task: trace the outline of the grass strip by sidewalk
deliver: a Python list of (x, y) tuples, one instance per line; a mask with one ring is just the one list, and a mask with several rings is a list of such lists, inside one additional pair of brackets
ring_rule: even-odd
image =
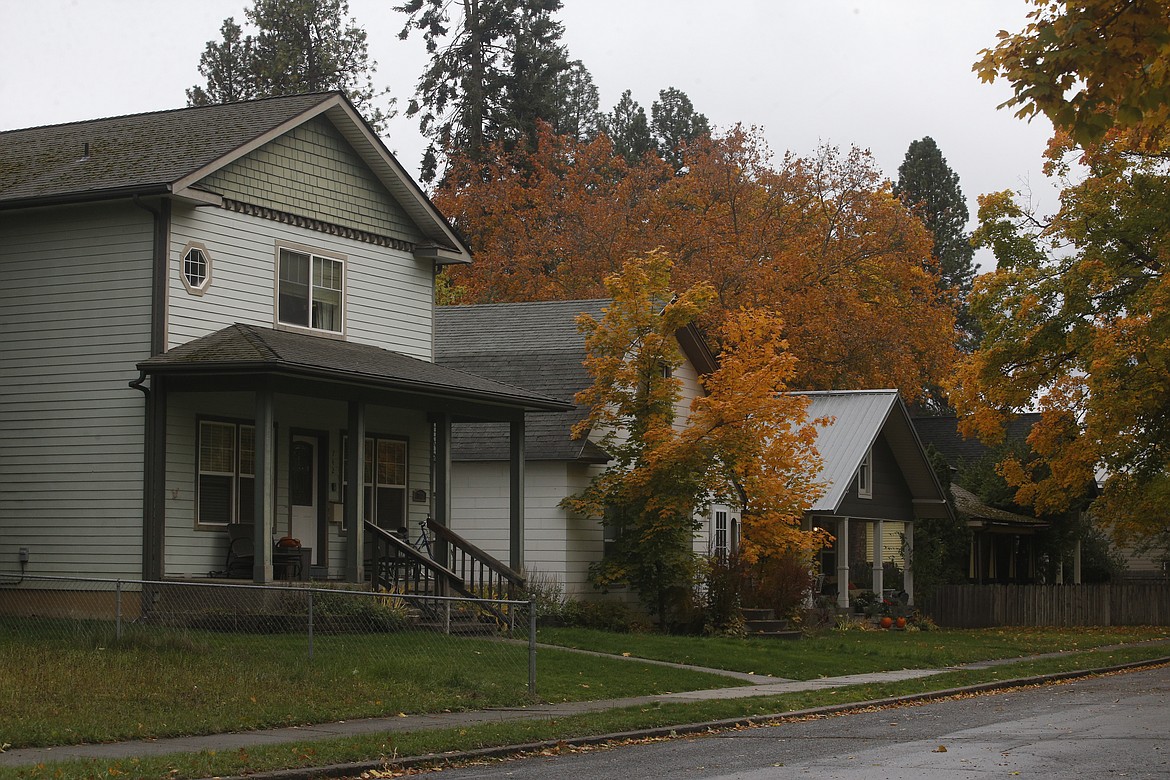
[(1136, 646), (1106, 651), (1083, 651), (1056, 658), (1022, 661), (992, 668), (954, 671), (906, 681), (730, 700), (684, 703), (665, 703), (561, 718), (495, 723), (465, 728), (376, 735), (261, 747), (227, 753), (209, 752), (143, 759), (108, 761), (70, 761), (23, 768), (0, 768), (0, 780), (27, 780), (89, 778), (136, 780), (140, 778), (189, 778), (236, 775), (284, 769), (314, 767), (361, 762), (392, 762), (396, 758), (577, 738), (714, 721), (765, 716), (825, 706), (925, 693), (970, 685), (1125, 664), (1168, 655), (1165, 646)]
[(1075, 650), (1168, 637), (1170, 630), (1165, 627), (1109, 627), (1035, 628), (1006, 627), (993, 629), (916, 632), (868, 630), (825, 631), (796, 642), (720, 637), (692, 637), (655, 634), (624, 634), (577, 628), (543, 628), (537, 633), (540, 642), (618, 655), (627, 653), (634, 657), (800, 680), (908, 668), (941, 668), (978, 661)]

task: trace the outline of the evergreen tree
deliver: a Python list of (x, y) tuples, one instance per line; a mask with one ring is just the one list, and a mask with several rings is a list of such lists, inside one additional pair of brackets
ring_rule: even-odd
[(206, 79), (205, 87), (195, 86), (187, 90), (188, 105), (195, 106), (235, 102), (254, 98), (258, 90), (252, 66), (252, 52), (254, 41), (252, 36), (242, 37), (242, 29), (235, 23), (234, 18), (227, 18), (221, 25), (222, 42), (209, 41), (199, 62), (199, 71)]
[(659, 92), (659, 100), (654, 102), (651, 107), (651, 129), (660, 156), (678, 172), (683, 168), (683, 148), (689, 143), (699, 138), (710, 135), (711, 130), (707, 117), (695, 111), (692, 103), (686, 93), (672, 87)]
[(577, 141), (587, 142), (596, 138), (601, 129), (602, 117), (599, 111), (599, 94), (591, 75), (580, 60), (574, 60), (561, 75), (558, 82), (558, 99), (560, 107), (557, 122), (553, 124), (554, 131), (559, 135), (566, 135)]
[(419, 81), (406, 115), (419, 117), (420, 130), (431, 142), (423, 158), (422, 177), (426, 182), (435, 179), (441, 159), (448, 149), (455, 149), (473, 161), (481, 160), (491, 143), (501, 142), (510, 148), (520, 142), (534, 142), (538, 120), (559, 125), (563, 76), (570, 68), (567, 52), (560, 43), (564, 27), (552, 17), (562, 6), (559, 0), (411, 0), (394, 9), (408, 16), (399, 37), (406, 40), (413, 30), (420, 30), (431, 60)]
[(971, 291), (975, 272), (973, 247), (965, 228), (970, 216), (956, 173), (950, 168), (934, 140), (928, 136), (910, 144), (900, 168), (895, 191), (907, 206), (917, 213), (933, 236), (932, 259), (939, 275), (940, 287), (952, 292), (960, 337), (959, 346), (969, 353), (979, 341), (977, 326), (968, 311), (967, 301)]
[(254, 0), (252, 7), (244, 10), (247, 21), (257, 32), (244, 36), (242, 29), (229, 17), (221, 27), (222, 40), (208, 42), (198, 69), (207, 81), (205, 86), (195, 86), (186, 91), (189, 105), (202, 105), (273, 96), (332, 90), (343, 91), (375, 129), (381, 131), (393, 113), (388, 103), (385, 108), (376, 102), (387, 93), (374, 89), (372, 75), (376, 70), (376, 62), (369, 59), (365, 32), (349, 14), (346, 0)]
[(907, 206), (918, 213), (934, 237), (933, 259), (936, 261), (941, 282), (948, 289), (955, 290), (963, 301), (970, 292), (974, 275), (973, 248), (965, 228), (970, 216), (959, 182), (959, 176), (950, 168), (934, 140), (928, 136), (911, 143), (898, 170), (899, 176), (895, 191)]
[(657, 149), (651, 133), (645, 110), (632, 97), (629, 89), (622, 93), (621, 97), (611, 113), (603, 119), (603, 129), (609, 137), (616, 153), (620, 154), (632, 165), (638, 164), (646, 154)]

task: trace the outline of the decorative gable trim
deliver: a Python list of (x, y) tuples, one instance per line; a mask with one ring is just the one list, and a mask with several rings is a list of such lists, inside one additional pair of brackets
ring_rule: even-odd
[(287, 212), (225, 198), (222, 207), (231, 211), (300, 227), (318, 232), (406, 252), (413, 253), (415, 248), (413, 243), (398, 239)]

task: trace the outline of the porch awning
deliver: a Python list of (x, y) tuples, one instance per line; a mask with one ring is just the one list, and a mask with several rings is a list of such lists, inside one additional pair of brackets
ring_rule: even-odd
[(1029, 534), (1048, 528), (1050, 523), (1041, 519), (988, 506), (981, 501), (975, 494), (953, 483), (950, 487), (958, 516), (967, 522), (968, 526), (972, 528), (1004, 533)]
[(235, 324), (139, 363), (137, 367), (144, 375), (184, 379), (178, 390), (229, 390), (271, 380), (271, 390), (337, 397), (368, 395), (370, 399), (384, 404), (393, 401), (385, 395), (396, 396), (398, 401), (417, 408), (444, 409), (467, 419), (500, 419), (491, 412), (563, 411), (572, 408), (572, 404), (455, 369), (369, 345), (251, 325)]

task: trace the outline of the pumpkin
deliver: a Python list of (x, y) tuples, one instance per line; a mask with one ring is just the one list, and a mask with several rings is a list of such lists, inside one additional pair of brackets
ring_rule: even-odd
[(889, 616), (881, 617), (880, 624), (881, 628), (885, 629), (889, 629), (893, 624), (893, 620)]
[(898, 617), (895, 622), (896, 627), (903, 630), (906, 626), (907, 622), (905, 617)]

